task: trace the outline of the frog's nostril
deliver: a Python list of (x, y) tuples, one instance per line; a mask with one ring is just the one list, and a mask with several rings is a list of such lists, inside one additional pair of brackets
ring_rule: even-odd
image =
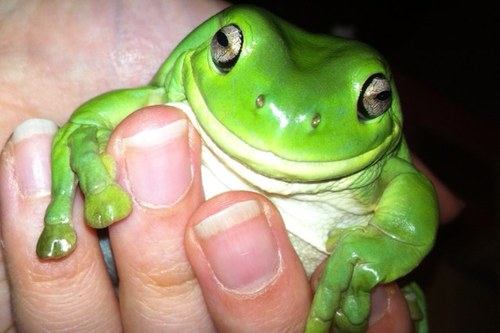
[(318, 113), (316, 113), (312, 118), (311, 122), (311, 126), (314, 128), (317, 128), (321, 121), (321, 115)]
[(262, 108), (264, 106), (265, 102), (265, 96), (262, 94), (260, 94), (256, 99), (256, 104), (257, 108)]

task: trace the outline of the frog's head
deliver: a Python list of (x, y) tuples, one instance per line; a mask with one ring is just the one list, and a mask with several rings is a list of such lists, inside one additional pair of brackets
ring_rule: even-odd
[(220, 149), (253, 170), (270, 177), (292, 181), (305, 182), (339, 178), (362, 170), (394, 150), (401, 138), (401, 118), (399, 102), (392, 77), (386, 64), (378, 53), (363, 43), (325, 35), (314, 35), (301, 30), (267, 12), (250, 7), (235, 6), (217, 15), (199, 28), (207, 30), (209, 38), (182, 59), (182, 74), (185, 93), (202, 128)]

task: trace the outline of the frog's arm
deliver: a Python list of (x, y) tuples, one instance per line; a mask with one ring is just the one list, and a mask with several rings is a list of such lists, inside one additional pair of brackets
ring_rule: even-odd
[(38, 241), (37, 248), (37, 255), (41, 258), (59, 258), (71, 252), (76, 242), (76, 235), (73, 229), (71, 221), (73, 201), (78, 181), (85, 196), (85, 217), (89, 225), (97, 228), (101, 228), (128, 215), (131, 208), (131, 203), (128, 196), (114, 181), (112, 160), (103, 153), (111, 131), (123, 119), (128, 115), (139, 108), (144, 106), (163, 102), (164, 90), (158, 87), (147, 86), (142, 88), (118, 90), (97, 97), (84, 104), (76, 110), (67, 124), (60, 128), (53, 141), (51, 158), (52, 178), (52, 200), (46, 211), (44, 229)]
[(358, 228), (346, 229), (336, 237), (333, 252), (327, 262), (312, 306), (306, 332), (327, 332), (332, 324), (341, 332), (352, 332), (363, 331), (366, 327), (370, 309), (370, 290), (378, 284), (391, 282), (408, 273), (417, 266), (433, 245), (438, 218), (437, 201), (432, 184), (407, 161), (399, 157), (392, 157), (386, 162), (378, 183), (382, 192), (380, 199), (375, 205), (372, 218), (367, 226)]
[(97, 228), (102, 228), (127, 216), (131, 209), (131, 203), (128, 195), (114, 182), (113, 161), (103, 153), (112, 130), (129, 114), (142, 107), (155, 104), (162, 104), (168, 101), (178, 101), (185, 100), (185, 88), (183, 78), (183, 67), (190, 54), (207, 44), (214, 32), (220, 24), (220, 16), (215, 16), (196, 29), (179, 44), (161, 67), (149, 85), (141, 88), (117, 90), (99, 96), (82, 105), (73, 114), (69, 122), (59, 130), (53, 143), (52, 154), (52, 200), (45, 214), (45, 226), (37, 245), (37, 253), (40, 258), (59, 258), (68, 254), (75, 248), (76, 236), (71, 223), (72, 204), (78, 181), (85, 197), (85, 217), (88, 225)]

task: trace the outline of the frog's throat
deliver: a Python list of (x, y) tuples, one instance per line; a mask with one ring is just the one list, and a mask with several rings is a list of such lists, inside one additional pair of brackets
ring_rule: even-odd
[[(305, 161), (293, 161), (284, 159), (270, 152), (259, 150), (243, 141), (227, 129), (205, 108), (199, 105), (195, 106), (198, 112), (194, 112), (190, 105), (186, 102), (167, 103), (182, 110), (183, 110), (200, 134), (205, 145), (216, 155), (228, 164), (243, 164), (247, 170), (238, 167), (240, 175), (247, 179), (251, 173), (252, 178), (262, 176), (263, 180), (275, 179), (279, 181), (303, 183), (315, 183), (327, 180), (337, 180), (357, 173), (386, 155), (394, 149), (399, 141), (400, 133), (400, 126), (395, 122), (393, 132), (377, 147), (357, 157), (338, 161), (321, 161), (317, 162)], [(216, 133), (216, 140), (211, 133)], [(241, 175), (242, 171), (247, 175)]]

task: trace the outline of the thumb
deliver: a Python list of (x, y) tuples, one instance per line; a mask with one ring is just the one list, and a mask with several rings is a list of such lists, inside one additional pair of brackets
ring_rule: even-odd
[(202, 290), (211, 317), (218, 331), (229, 332), (252, 332), (299, 331), (303, 330), (310, 304), (311, 292), (309, 283), (301, 263), (294, 251), (288, 237), (281, 217), (271, 202), (256, 193), (244, 192), (229, 192), (213, 198), (198, 208), (188, 223), (185, 246), (190, 261)]

